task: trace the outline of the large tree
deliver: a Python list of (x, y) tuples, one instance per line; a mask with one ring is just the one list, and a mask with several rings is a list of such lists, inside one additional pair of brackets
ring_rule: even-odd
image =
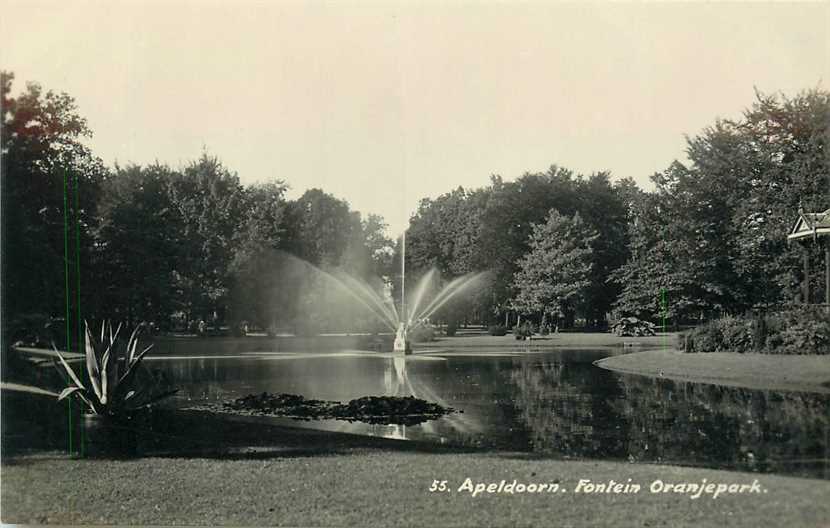
[(298, 199), (290, 203), (286, 216), (287, 246), (292, 253), (316, 266), (331, 267), (339, 266), (344, 253), (355, 234), (362, 232), (362, 228), (359, 215), (350, 210), (348, 203), (318, 189), (309, 189)]
[(617, 185), (612, 185), (609, 172), (594, 173), (586, 179), (579, 179), (577, 183), (578, 195), (578, 211), (584, 220), (598, 235), (591, 244), (592, 254), (592, 265), (584, 301), (585, 317), (590, 325), (602, 325), (620, 291), (618, 285), (608, 280), (609, 276), (626, 262), (629, 256), (629, 240), (627, 227), (628, 209), (627, 200), (635, 199), (638, 189), (632, 181), (623, 181)]
[(620, 311), (654, 317), (664, 313), (670, 317), (688, 317), (740, 311), (754, 305), (795, 299), (798, 290), (800, 259), (803, 250), (818, 264), (820, 249), (817, 244), (786, 244), (787, 231), (797, 217), (799, 208), (820, 212), (830, 207), (828, 157), (825, 147), (830, 119), (830, 93), (814, 89), (791, 98), (758, 94), (758, 99), (739, 121), (721, 120), (688, 141), (689, 164), (674, 163), (663, 173), (654, 176), (656, 191), (641, 204), (631, 224), (632, 258), (615, 276), (623, 288), (618, 304)]
[(174, 173), (170, 186), (171, 200), (181, 228), (176, 262), (175, 279), (180, 308), (190, 320), (201, 319), (209, 320), (215, 315), (223, 319), (232, 278), (231, 264), (239, 246), (245, 209), (246, 197), (237, 175), (231, 172), (215, 157), (205, 153), (198, 160), (191, 163), (180, 173)]
[(553, 165), (546, 173), (526, 174), (513, 182), (505, 182), (496, 176), (492, 179), (490, 196), (481, 217), (480, 248), (480, 258), (483, 266), (493, 271), (495, 277), (494, 288), (496, 303), (506, 307), (507, 301), (513, 297), (512, 280), (518, 268), (519, 261), (529, 248), (528, 243), (534, 224), (543, 223), (552, 207), (565, 215), (573, 215), (577, 210), (578, 201), (575, 177), (572, 171)]
[(183, 221), (173, 206), (169, 188), (173, 173), (168, 167), (156, 164), (144, 168), (134, 165), (123, 168), (116, 167), (113, 176), (105, 183), (99, 205), (100, 223), (96, 231), (100, 276), (96, 290), (108, 318), (127, 322), (138, 321), (152, 321), (165, 325), (176, 308), (175, 295), (176, 285), (174, 271), (178, 266), (179, 246), (186, 241), (180, 239)]
[(0, 171), (2, 175), (2, 258), (4, 330), (9, 319), (28, 314), (63, 317), (71, 335), (78, 335), (79, 321), (94, 310), (96, 271), (93, 266), (91, 229), (96, 223), (95, 210), (100, 184), (107, 172), (100, 160), (93, 155), (83, 141), (92, 134), (84, 118), (80, 116), (74, 99), (66, 94), (43, 90), (40, 85), (31, 82), (17, 97), (12, 94), (13, 73), (2, 72), (0, 76), (0, 107), (2, 111), (2, 129), (0, 149)]
[(287, 187), (281, 180), (276, 180), (245, 187), (243, 194), (243, 212), (237, 240), (236, 249), (231, 265), (233, 279), (230, 286), (229, 305), (231, 322), (249, 321), (262, 328), (267, 328), (276, 324), (286, 310), (280, 298), (285, 292), (285, 275), (277, 271), (283, 260), (281, 252), (285, 245), (286, 232), (285, 219), (287, 203), (284, 197)]
[(584, 308), (590, 284), (593, 251), (592, 245), (599, 235), (577, 213), (570, 217), (562, 215), (556, 209), (551, 209), (544, 224), (533, 224), (528, 243), (530, 250), (519, 261), (513, 284), (516, 294), (511, 303), (514, 309), (523, 314), (537, 314), (570, 320), (578, 309)]

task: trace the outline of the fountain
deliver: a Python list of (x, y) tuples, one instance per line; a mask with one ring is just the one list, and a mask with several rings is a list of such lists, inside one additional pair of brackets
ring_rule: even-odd
[(345, 293), (352, 299), (356, 300), (395, 335), (393, 346), (393, 352), (404, 354), (411, 353), (412, 348), (407, 334), (423, 325), (440, 309), (461, 292), (468, 289), (484, 276), (487, 272), (470, 273), (452, 280), (436, 293), (434, 297), (424, 305), (427, 294), (437, 278), (437, 270), (431, 269), (420, 278), (408, 304), (405, 289), (405, 236), (402, 245), (401, 266), (401, 289), (400, 312), (388, 291), (382, 294), (367, 282), (342, 272), (327, 272), (308, 262), (286, 253), (281, 253), (282, 258), (286, 259), (293, 265), (313, 272), (316, 276), (326, 279), (331, 285)]
[(388, 293), (382, 296), (371, 286), (362, 280), (343, 273), (330, 274), (304, 261), (305, 265), (309, 266), (332, 281), (353, 298), (358, 301), (395, 334), (393, 349), (395, 353), (410, 354), (412, 350), (408, 337), (409, 332), (423, 325), (441, 308), (454, 297), (480, 280), (487, 272), (471, 273), (455, 278), (439, 291), (431, 301), (421, 308), (422, 303), (431, 285), (436, 278), (437, 270), (433, 268), (423, 275), (416, 285), (411, 303), (407, 305), (405, 286), (406, 269), (405, 264), (405, 233), (402, 242), (401, 267), (401, 291), (400, 312), (396, 307), (394, 302)]
[[(403, 281), (401, 287), (401, 308), (399, 313), (391, 298), (381, 296), (367, 284), (353, 277), (342, 275), (336, 278), (349, 294), (366, 307), (395, 334), (393, 349), (395, 353), (410, 354), (412, 349), (408, 337), (409, 332), (423, 325), (441, 308), (457, 295), (471, 287), (484, 276), (487, 272), (471, 273), (452, 280), (443, 288), (421, 309), (422, 304), (429, 288), (436, 277), (437, 271), (433, 268), (419, 280), (410, 304), (406, 303)], [(402, 264), (402, 278), (404, 269)]]
[(406, 239), (406, 232), (404, 231), (402, 235), (401, 254), (401, 312), (403, 321), (399, 322), (396, 332), (396, 336), (393, 345), (393, 352), (406, 354), (411, 353), (411, 347), (407, 339), (407, 325), (405, 321), (405, 261)]
[(402, 236), (401, 269), (401, 315), (398, 321), (393, 348), (394, 353), (411, 354), (411, 346), (407, 338), (408, 329), (413, 329), (422, 324), (455, 295), (473, 284), (485, 274), (483, 273), (471, 273), (455, 279), (442, 289), (430, 303), (420, 313), (418, 309), (428, 287), (434, 278), (436, 271), (434, 267), (422, 277), (416, 288), (413, 302), (407, 319), (407, 306), (405, 300), (405, 282), (406, 270), (405, 266), (406, 236), (405, 231)]

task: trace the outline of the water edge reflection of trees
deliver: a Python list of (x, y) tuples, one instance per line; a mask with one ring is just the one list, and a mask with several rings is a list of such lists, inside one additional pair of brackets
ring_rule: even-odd
[[(515, 402), (520, 418), (528, 426), (530, 449), (540, 454), (585, 458), (597, 457), (625, 459), (634, 462), (685, 464), (763, 472), (788, 473), (828, 479), (828, 433), (830, 429), (829, 397), (820, 394), (758, 390), (630, 376), (620, 376), (581, 365), (524, 361), (509, 373), (509, 380), (515, 389)], [(617, 382), (601, 380), (603, 376), (614, 376)]]

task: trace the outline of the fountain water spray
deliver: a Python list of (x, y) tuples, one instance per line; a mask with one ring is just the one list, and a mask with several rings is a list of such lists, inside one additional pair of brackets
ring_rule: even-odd
[(405, 294), (405, 239), (404, 237), (401, 264), (401, 300), (400, 311), (397, 310), (394, 302), (388, 295), (382, 296), (370, 285), (361, 279), (342, 273), (329, 273), (306, 261), (287, 254), (286, 258), (315, 272), (335, 286), (355, 299), (390, 330), (396, 334), (393, 350), (400, 353), (407, 353), (411, 351), (407, 336), (408, 331), (419, 327), (455, 296), (476, 283), (486, 272), (471, 273), (452, 280), (421, 310), (421, 305), (425, 298), (430, 285), (435, 281), (438, 272), (433, 268), (423, 275), (415, 287), (411, 302), (407, 306)]
[(393, 351), (399, 353), (411, 353), (411, 348), (407, 338), (407, 324), (406, 315), (405, 292), (405, 259), (406, 237), (405, 230), (402, 235), (401, 252), (401, 315), (396, 332), (396, 336), (393, 345)]

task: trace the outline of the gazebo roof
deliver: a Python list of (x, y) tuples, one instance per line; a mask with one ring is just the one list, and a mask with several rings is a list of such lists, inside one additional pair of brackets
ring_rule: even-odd
[(798, 218), (791, 229), (788, 235), (788, 240), (798, 239), (809, 236), (817, 237), (830, 234), (830, 209), (817, 213), (807, 213), (801, 212)]

